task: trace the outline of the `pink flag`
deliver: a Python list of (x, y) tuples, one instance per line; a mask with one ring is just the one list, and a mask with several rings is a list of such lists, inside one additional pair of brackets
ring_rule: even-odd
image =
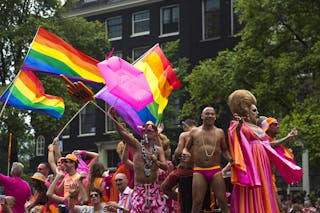
[(137, 110), (139, 110), (143, 108), (149, 104), (154, 101), (152, 92), (149, 85), (143, 72), (139, 71), (139, 70), (129, 63), (118, 57), (114, 56), (105, 61), (98, 63), (98, 67), (102, 75), (106, 82), (109, 92), (124, 101)]

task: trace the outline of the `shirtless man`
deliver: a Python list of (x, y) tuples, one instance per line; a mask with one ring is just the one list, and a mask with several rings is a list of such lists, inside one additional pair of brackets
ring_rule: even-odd
[(111, 108), (109, 112), (114, 122), (119, 133), (124, 141), (132, 148), (133, 156), (133, 167), (135, 176), (134, 177), (135, 187), (133, 192), (130, 212), (168, 212), (165, 199), (160, 194), (160, 186), (156, 183), (157, 179), (157, 173), (158, 169), (167, 170), (167, 165), (163, 150), (159, 141), (157, 127), (150, 121), (143, 125), (141, 128), (143, 136), (141, 143), (120, 124), (116, 117), (116, 112), (114, 108)]
[(183, 150), (183, 155), (190, 155), (190, 151), (192, 147), (192, 154), (194, 162), (193, 172), (192, 193), (193, 200), (192, 211), (194, 213), (200, 212), (206, 192), (208, 183), (210, 183), (214, 191), (215, 196), (218, 200), (220, 207), (221, 205), (222, 212), (226, 213), (230, 212), (227, 204), (226, 195), (226, 188), (220, 166), (220, 151), (223, 155), (231, 164), (233, 161), (225, 141), (225, 135), (222, 129), (218, 128), (214, 125), (216, 118), (214, 107), (205, 107), (202, 112), (201, 117), (202, 121), (202, 125), (191, 130), (190, 134), (190, 138)]
[(177, 185), (179, 181), (179, 177), (186, 176), (192, 176), (193, 161), (192, 158), (191, 159), (189, 155), (183, 155), (182, 153), (184, 146), (185, 148), (186, 143), (189, 139), (189, 134), (191, 130), (195, 127), (196, 127), (196, 122), (190, 119), (187, 119), (187, 120), (183, 122), (183, 128), (184, 132), (181, 133), (179, 137), (179, 142), (174, 154), (174, 160), (177, 161), (180, 159), (180, 161), (176, 169), (174, 170), (169, 174), (161, 185), (161, 188), (164, 193), (170, 198), (174, 200), (177, 200), (178, 194), (174, 189)]

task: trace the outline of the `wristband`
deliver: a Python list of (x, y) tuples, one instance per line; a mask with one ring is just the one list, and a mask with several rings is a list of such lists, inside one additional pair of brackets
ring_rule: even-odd
[(53, 152), (53, 149), (48, 149), (48, 152)]
[(86, 155), (87, 153), (87, 151), (86, 150), (82, 150), (81, 153), (81, 155)]

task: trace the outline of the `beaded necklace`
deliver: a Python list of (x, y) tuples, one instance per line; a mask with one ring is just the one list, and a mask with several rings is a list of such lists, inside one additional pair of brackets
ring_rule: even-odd
[[(151, 174), (151, 168), (153, 164), (153, 162), (148, 156), (147, 158), (146, 149), (144, 145), (145, 143), (148, 144), (149, 144), (148, 138), (146, 133), (141, 141), (142, 149), (142, 157), (144, 161), (144, 172), (146, 177), (149, 177)], [(153, 143), (152, 148), (152, 155), (156, 155), (157, 153), (157, 148), (155, 144), (156, 143)]]

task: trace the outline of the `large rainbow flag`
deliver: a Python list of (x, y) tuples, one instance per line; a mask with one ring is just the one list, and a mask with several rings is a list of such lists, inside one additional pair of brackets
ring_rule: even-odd
[(55, 118), (59, 118), (63, 115), (65, 107), (63, 99), (59, 97), (45, 94), (43, 86), (41, 82), (32, 71), (28, 71), (22, 70), (19, 75), (16, 79), (0, 98), (0, 101), (5, 102), (9, 96), (7, 103), (12, 106), (18, 108), (26, 110), (30, 110), (45, 113)]
[(62, 74), (73, 80), (79, 80), (85, 82), (89, 84), (100, 84), (104, 86), (105, 82), (98, 69), (97, 65), (98, 61), (88, 56), (76, 49), (66, 42), (57, 36), (49, 32), (43, 28), (39, 27), (28, 53), (21, 67), (24, 70), (28, 70), (37, 71), (59, 76), (61, 74)]
[[(153, 102), (149, 103), (140, 109), (138, 110), (121, 98), (121, 94), (113, 95), (107, 87), (104, 88), (97, 93), (95, 97), (105, 100), (109, 105), (114, 106), (117, 111), (131, 128), (141, 135), (141, 130), (137, 127), (144, 124), (148, 121), (151, 121), (157, 125), (161, 122), (164, 110), (168, 102), (169, 96), (174, 89), (181, 87), (181, 83), (174, 72), (170, 63), (158, 45), (156, 45), (148, 51), (134, 66), (142, 72), (143, 72), (153, 95)], [(131, 93), (135, 91), (132, 85), (131, 87)]]
[(152, 48), (138, 61), (133, 65), (138, 69), (144, 73), (151, 89), (155, 103), (158, 105), (158, 113), (161, 114), (165, 108), (168, 102), (168, 98), (172, 91), (181, 87), (181, 84), (174, 71), (171, 64), (164, 54), (159, 45), (158, 43)]

